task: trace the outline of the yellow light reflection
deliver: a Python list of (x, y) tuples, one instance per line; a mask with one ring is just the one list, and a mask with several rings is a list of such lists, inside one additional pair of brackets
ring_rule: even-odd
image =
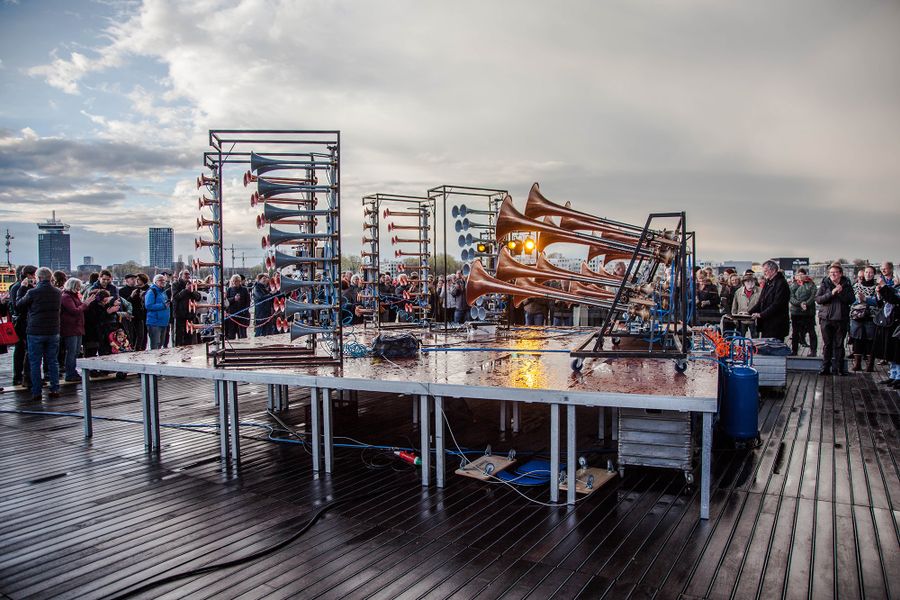
[(540, 350), (543, 345), (541, 340), (521, 338), (515, 340), (512, 347), (523, 352), (522, 354), (514, 354), (510, 365), (509, 382), (511, 387), (534, 389), (547, 387), (548, 383), (547, 367), (540, 354), (527, 354), (527, 350)]

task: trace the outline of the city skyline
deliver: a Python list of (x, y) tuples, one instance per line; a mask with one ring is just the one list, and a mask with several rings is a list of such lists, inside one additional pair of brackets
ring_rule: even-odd
[[(28, 262), (37, 237), (32, 224), (53, 208), (71, 227), (72, 252), (112, 263), (118, 255), (141, 256), (145, 249), (138, 232), (152, 226), (173, 226), (175, 255), (191, 253), (198, 192), (194, 186), (210, 127), (339, 128), (342, 132), (343, 247), (349, 255), (360, 249), (362, 195), (380, 192), (418, 194), (443, 183), (508, 189), (518, 203), (536, 180), (551, 200), (620, 220), (642, 223), (650, 211), (686, 210), (703, 259), (724, 259), (736, 252), (756, 257), (808, 255), (815, 260), (890, 255), (895, 237), (898, 139), (900, 76), (894, 67), (900, 57), (900, 6), (891, 2), (819, 0), (718, 5), (687, 1), (676, 6), (639, 2), (620, 6), (575, 1), (563, 15), (545, 3), (464, 3), (453, 7), (401, 1), (386, 9), (365, 4), (213, 0), (201, 5), (164, 0), (91, 2), (49, 0), (39, 3), (2, 3), (0, 9), (0, 222), (16, 236), (13, 261)], [(236, 175), (225, 181), (225, 244), (261, 254), (248, 194)], [(278, 23), (269, 36), (257, 35), (261, 23)], [(441, 44), (432, 43), (435, 30), (449, 33)], [(330, 23), (327, 34), (314, 24)]]

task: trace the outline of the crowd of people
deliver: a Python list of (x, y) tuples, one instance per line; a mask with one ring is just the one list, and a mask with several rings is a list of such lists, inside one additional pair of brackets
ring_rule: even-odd
[[(91, 274), (87, 282), (58, 271), (27, 265), (17, 268), (16, 281), (6, 294), (0, 294), (0, 316), (11, 317), (18, 340), (13, 349), (13, 385), (30, 388), (34, 400), (41, 399), (44, 381), (48, 383), (50, 398), (59, 394), (60, 376), (65, 382), (81, 380), (75, 361), (80, 356), (91, 357), (198, 343), (198, 331), (207, 320), (212, 280), (195, 281), (187, 269), (175, 277), (165, 272), (150, 277), (143, 273), (125, 275), (122, 286), (113, 285), (111, 272), (105, 270)], [(227, 293), (230, 316), (225, 323), (230, 339), (246, 336), (246, 330), (250, 325), (250, 293), (240, 276), (234, 276)], [(268, 320), (260, 325), (259, 335), (269, 334)], [(265, 287), (270, 313), (272, 295)]]
[[(214, 287), (211, 278), (196, 282), (187, 269), (178, 274), (160, 273), (151, 278), (143, 273), (125, 275), (123, 286), (116, 287), (108, 270), (92, 274), (86, 283), (62, 272), (28, 265), (17, 269), (17, 280), (6, 294), (0, 294), (0, 316), (11, 315), (18, 340), (13, 349), (13, 384), (31, 388), (33, 399), (40, 399), (44, 380), (49, 382), (49, 396), (58, 396), (60, 369), (66, 382), (81, 379), (75, 367), (76, 358), (195, 344), (211, 309), (208, 298)], [(900, 388), (900, 285), (891, 262), (860, 269), (852, 282), (840, 263), (831, 264), (827, 276), (817, 285), (801, 267), (789, 282), (774, 260), (762, 264), (762, 278), (751, 271), (739, 274), (730, 269), (717, 277), (711, 269), (694, 269), (695, 306), (700, 323), (724, 323), (744, 335), (790, 341), (792, 355), (807, 346), (811, 357), (817, 355), (821, 335), (822, 374), (846, 374), (845, 345), (849, 335), (852, 370), (873, 372), (877, 360), (890, 365), (887, 385)], [(466, 278), (461, 272), (421, 280), (416, 272), (394, 276), (383, 274), (378, 277), (380, 322), (415, 322), (421, 320), (462, 323), (470, 319), (470, 308), (466, 300)], [(246, 338), (250, 328), (256, 338), (276, 333), (274, 298), (268, 275), (261, 273), (250, 284), (240, 275), (231, 276), (225, 291), (224, 333), (227, 339)], [(346, 325), (361, 323), (375, 310), (371, 290), (359, 273), (346, 272), (341, 275), (341, 313)], [(527, 299), (512, 321), (529, 325), (572, 326), (573, 304), (564, 301), (535, 297)], [(551, 281), (546, 285), (567, 292), (567, 282)]]
[(852, 282), (839, 262), (831, 264), (826, 277), (817, 285), (804, 268), (797, 269), (790, 283), (773, 260), (762, 264), (762, 278), (750, 271), (741, 275), (729, 269), (717, 278), (710, 268), (695, 270), (697, 315), (701, 322), (714, 323), (729, 321), (730, 326), (742, 334), (786, 341), (789, 337), (792, 355), (797, 355), (801, 345), (809, 347), (809, 356), (817, 356), (821, 334), (822, 374), (847, 374), (845, 348), (849, 339), (851, 370), (873, 372), (877, 361), (890, 365), (889, 377), (881, 382), (896, 387), (900, 386), (900, 309), (896, 308), (900, 301), (900, 282), (895, 275), (893, 262), (886, 261), (878, 267), (868, 265), (858, 270)]

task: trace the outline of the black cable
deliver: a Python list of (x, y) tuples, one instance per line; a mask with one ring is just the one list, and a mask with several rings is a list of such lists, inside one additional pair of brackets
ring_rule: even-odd
[(308, 532), (317, 521), (328, 511), (336, 506), (352, 501), (362, 500), (384, 492), (387, 488), (362, 494), (349, 496), (344, 498), (332, 500), (318, 509), (302, 528), (281, 542), (246, 556), (227, 561), (176, 573), (157, 580), (147, 582), (136, 588), (131, 589), (112, 597), (111, 600), (123, 600), (163, 585), (190, 577), (198, 576), (250, 562), (276, 552), (292, 543)]

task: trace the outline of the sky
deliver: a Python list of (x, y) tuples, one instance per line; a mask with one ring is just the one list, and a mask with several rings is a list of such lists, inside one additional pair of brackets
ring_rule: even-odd
[[(895, 259), (900, 211), (900, 3), (892, 0), (626, 1), (556, 3), (520, 0), (442, 2), (399, 1), (151, 0), (0, 0), (0, 226), (13, 232), (13, 263), (36, 261), (37, 223), (55, 213), (71, 226), (73, 267), (87, 254), (104, 264), (147, 259), (147, 227), (172, 226), (176, 233), (176, 256), (194, 254), (197, 188), (209, 128), (338, 129), (342, 136), (342, 240), (344, 253), (358, 253), (362, 234), (361, 197), (371, 193), (420, 194), (437, 185), (462, 185), (507, 189), (520, 210), (534, 181), (549, 199), (597, 215), (639, 224), (653, 211), (687, 211), (688, 227), (696, 231), (700, 259), (715, 260), (793, 256)], [(225, 183), (225, 242), (256, 263), (262, 255), (249, 197), (235, 176)]]

